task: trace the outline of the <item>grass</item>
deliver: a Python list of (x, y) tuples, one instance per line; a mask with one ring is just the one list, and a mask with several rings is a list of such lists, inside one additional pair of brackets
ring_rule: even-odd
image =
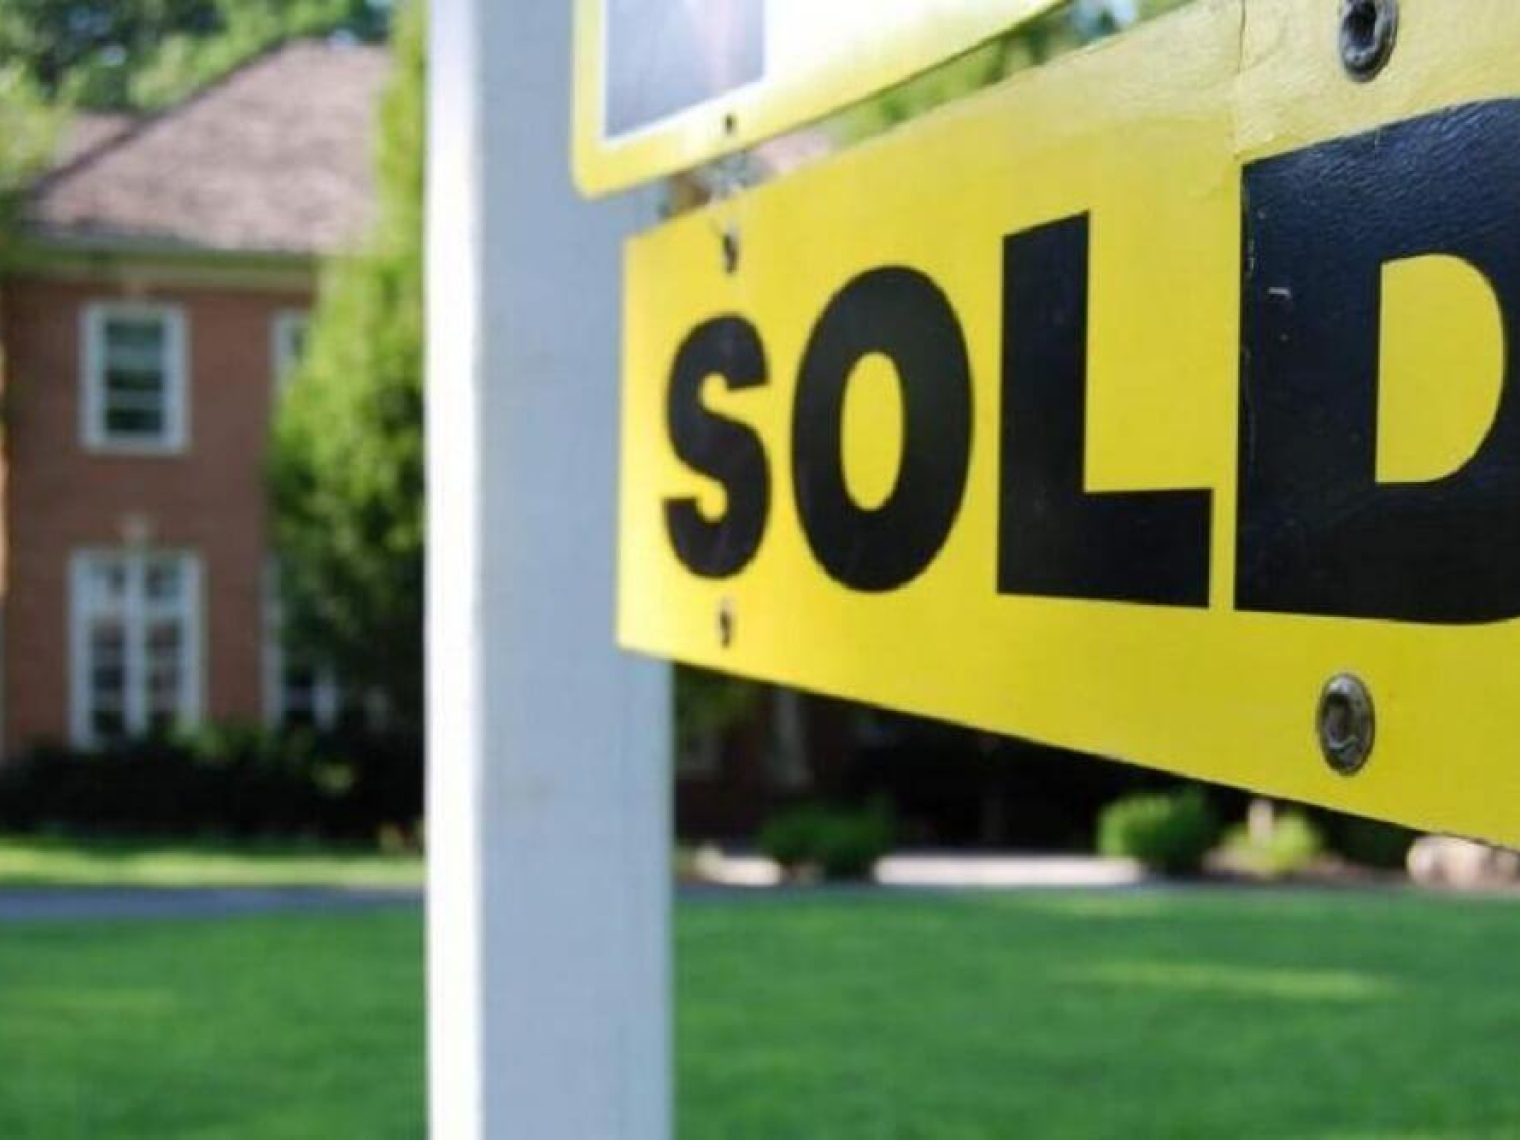
[[(687, 902), (678, 907), (678, 1072), (682, 1140), (953, 1140), (1255, 1137), (1319, 1140), (1422, 1140), (1520, 1136), (1520, 1082), (1513, 1077), (1520, 1022), (1520, 904), (1403, 894), (1195, 890), (1177, 892), (928, 896), (822, 894)], [(42, 924), (0, 927), (0, 1135), (8, 1138), (421, 1136), (423, 1124), (419, 917), (407, 911), (147, 924)]]
[(1219, 892), (844, 899), (687, 907), (681, 916), (679, 1021), (682, 1135), (690, 1140), (1002, 1140), (1006, 1138), (1312, 1138), (1352, 1140), (1520, 1136), (1520, 905), (1402, 895)]
[(88, 841), (26, 837), (0, 837), (0, 887), (77, 886), (104, 887), (250, 887), (323, 886), (357, 888), (420, 887), (425, 876), (420, 855), (392, 855), (300, 845), (158, 844), (141, 841)]
[(424, 1115), (420, 925), (414, 911), (385, 911), (338, 917), (291, 915), (218, 921), (11, 925), (0, 930), (0, 1135), (10, 1140), (157, 1138), (303, 1140), (332, 1137), (397, 1138), (422, 1136)]

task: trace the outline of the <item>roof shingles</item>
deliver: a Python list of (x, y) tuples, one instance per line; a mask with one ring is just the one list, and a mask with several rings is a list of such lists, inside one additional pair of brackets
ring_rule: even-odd
[(239, 253), (330, 254), (353, 246), (370, 220), (373, 198), (371, 153), (377, 102), (388, 71), (388, 56), (379, 48), (298, 40), (257, 59), (180, 104), (79, 155), (38, 183), (27, 207), (27, 226), (36, 238), (86, 245), (127, 243)]

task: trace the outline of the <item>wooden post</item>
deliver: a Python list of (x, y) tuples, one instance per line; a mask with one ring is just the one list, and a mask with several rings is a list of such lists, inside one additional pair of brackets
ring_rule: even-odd
[(434, 0), (431, 27), (428, 293), (429, 661), (428, 959), (431, 1134), (449, 1140), (658, 1140), (670, 1134), (668, 990), (670, 692), (668, 668), (622, 656), (612, 646), (621, 239), (654, 216), (648, 197), (583, 204), (569, 184), (570, 4), (532, 0)]

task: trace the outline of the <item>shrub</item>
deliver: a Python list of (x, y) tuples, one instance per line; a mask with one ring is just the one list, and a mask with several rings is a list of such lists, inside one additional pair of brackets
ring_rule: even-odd
[(823, 825), (824, 809), (816, 805), (803, 805), (775, 815), (763, 825), (756, 840), (761, 850), (788, 872), (796, 872), (814, 859), (816, 852), (817, 836)]
[(813, 867), (828, 880), (855, 880), (868, 878), (876, 863), (892, 846), (895, 828), (890, 810), (884, 801), (876, 801), (864, 808), (834, 808), (813, 804), (798, 806), (773, 818), (760, 830), (759, 841), (761, 849), (791, 874)]
[(1331, 847), (1350, 863), (1381, 870), (1401, 870), (1405, 868), (1409, 851), (1419, 833), (1396, 825), (1357, 817), (1343, 816), (1332, 821), (1329, 834)]
[(1099, 850), (1103, 855), (1133, 858), (1149, 869), (1168, 875), (1189, 875), (1199, 871), (1218, 834), (1218, 821), (1202, 789), (1193, 787), (1170, 793), (1147, 793), (1122, 798), (1106, 807), (1099, 818)]
[(881, 804), (874, 804), (865, 810), (833, 812), (827, 815), (816, 837), (816, 858), (824, 878), (831, 880), (856, 880), (869, 878), (878, 860), (892, 848), (894, 828), (890, 813)]
[(306, 836), (372, 842), (384, 827), (412, 829), (422, 812), (422, 758), (420, 742), (408, 737), (320, 736), (305, 732), (273, 733), (254, 726), (219, 726), (183, 737), (134, 740), (93, 752), (43, 747), (0, 769), (0, 828), (18, 831), (44, 830), (189, 839), (212, 835), (241, 838)]
[(1326, 849), (1322, 832), (1305, 812), (1289, 811), (1276, 816), (1269, 836), (1263, 841), (1257, 841), (1246, 824), (1230, 829), (1224, 844), (1237, 862), (1247, 870), (1273, 877), (1289, 875), (1308, 870)]

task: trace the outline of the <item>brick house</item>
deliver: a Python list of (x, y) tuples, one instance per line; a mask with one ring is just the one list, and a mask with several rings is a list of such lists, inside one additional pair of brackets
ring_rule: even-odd
[(337, 714), (337, 687), (321, 671), (302, 667), (281, 650), (264, 472), (273, 405), (302, 343), (320, 258), (351, 248), (367, 224), (373, 198), (371, 150), (376, 104), (389, 67), (382, 49), (302, 40), (258, 58), (175, 107), (138, 120), (81, 120), (60, 164), (34, 187), (25, 208), (18, 255), (0, 286), (4, 410), (3, 547), (3, 747), (11, 757), (41, 741), (93, 746), (174, 723), (324, 721)]

